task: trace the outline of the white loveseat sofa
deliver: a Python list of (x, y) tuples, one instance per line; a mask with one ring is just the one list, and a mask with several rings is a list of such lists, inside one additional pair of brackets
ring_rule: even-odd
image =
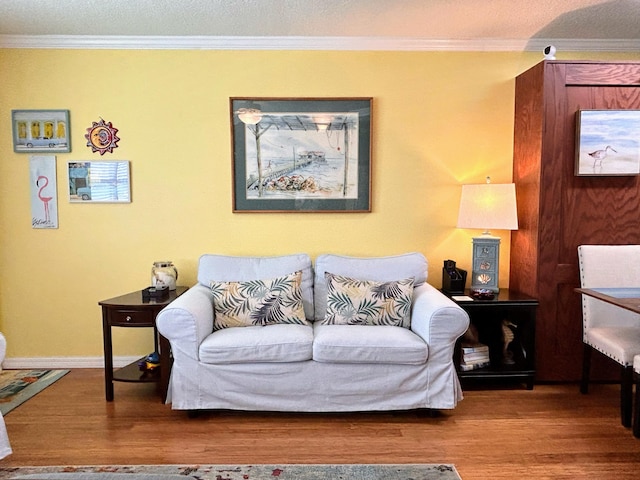
[[(167, 399), (174, 410), (224, 409), (264, 411), (329, 412), (416, 409), (452, 409), (463, 396), (453, 361), (455, 341), (468, 329), (469, 317), (463, 310), (438, 290), (427, 283), (427, 260), (420, 252), (388, 257), (363, 258), (321, 254), (313, 265), (309, 255), (301, 254), (273, 257), (236, 257), (204, 254), (199, 260), (198, 283), (160, 312), (157, 318), (157, 328), (170, 342), (174, 360)], [(240, 282), (277, 277), (301, 271), (301, 290), (304, 313), (310, 324), (282, 324), (214, 329), (214, 310), (211, 282)], [(356, 279), (389, 282), (412, 277), (414, 281), (408, 327), (381, 325), (321, 325), (327, 309), (327, 287), (325, 272)]]

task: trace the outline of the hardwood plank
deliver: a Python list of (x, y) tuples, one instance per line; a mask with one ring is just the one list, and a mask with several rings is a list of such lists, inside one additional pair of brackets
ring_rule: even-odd
[(571, 478), (636, 479), (640, 466), (640, 441), (619, 423), (619, 386), (594, 384), (589, 395), (580, 395), (577, 385), (537, 385), (532, 392), (520, 386), (468, 390), (458, 408), (433, 418), (424, 412), (392, 412), (349, 414), (321, 414), (209, 411), (194, 419), (161, 403), (152, 384), (116, 383), (114, 403), (104, 401), (103, 371), (96, 369), (77, 369), (4, 417), (15, 454), (0, 462), (3, 466), (80, 464), (297, 463), (454, 463), (464, 480), (485, 479), (567, 479)]

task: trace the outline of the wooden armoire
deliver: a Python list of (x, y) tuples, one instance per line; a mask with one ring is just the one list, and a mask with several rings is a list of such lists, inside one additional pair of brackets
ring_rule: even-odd
[[(628, 110), (640, 109), (640, 62), (543, 61), (516, 77), (513, 176), (517, 193), (519, 229), (511, 233), (510, 288), (535, 297), (539, 300), (536, 329), (536, 381), (576, 381), (580, 379), (582, 359), (582, 331), (581, 298), (573, 289), (579, 286), (577, 247), (582, 244), (640, 244), (640, 176), (578, 176), (574, 175), (576, 140), (576, 111), (597, 109)], [(619, 380), (619, 368), (594, 353), (592, 367), (592, 380)], [(623, 275), (625, 265), (611, 265)]]

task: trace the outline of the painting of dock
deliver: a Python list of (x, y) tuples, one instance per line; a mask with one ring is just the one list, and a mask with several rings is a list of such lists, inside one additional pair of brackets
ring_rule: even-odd
[(261, 101), (253, 98), (250, 108), (243, 105), (247, 102), (240, 100), (231, 108), (234, 134), (234, 198), (236, 206), (248, 211), (325, 211), (329, 210), (348, 211), (356, 204), (360, 209), (365, 199), (369, 209), (370, 171), (370, 104), (353, 109), (352, 101), (329, 100), (330, 106), (319, 100), (308, 101), (276, 100)]

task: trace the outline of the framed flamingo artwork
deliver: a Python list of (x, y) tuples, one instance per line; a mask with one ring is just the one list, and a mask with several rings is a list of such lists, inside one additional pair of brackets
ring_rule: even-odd
[(576, 149), (575, 176), (634, 176), (640, 174), (640, 110), (578, 110), (576, 124)]
[(30, 190), (32, 221), (32, 228), (37, 229), (54, 229), (58, 227), (57, 189), (56, 174), (56, 156), (31, 156), (29, 165), (30, 173)]

